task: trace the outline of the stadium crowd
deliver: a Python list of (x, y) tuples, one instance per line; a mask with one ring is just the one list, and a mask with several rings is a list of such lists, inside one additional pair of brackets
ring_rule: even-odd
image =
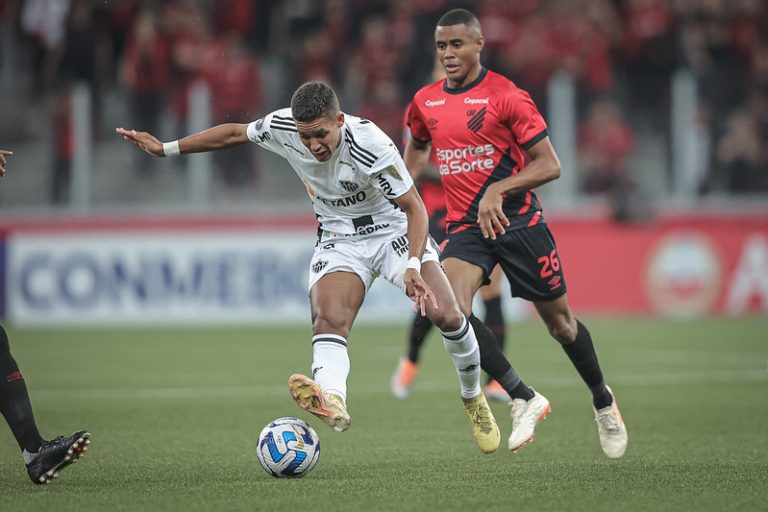
[[(468, 2), (443, 0), (49, 0), (0, 0), (0, 31), (12, 30), (11, 46), (18, 54), (9, 69), (31, 77), (24, 101), (52, 100), (57, 162), (51, 201), (61, 201), (73, 144), (67, 129), (69, 85), (77, 80), (89, 83), (93, 89), (97, 132), (108, 133), (113, 126), (102, 126), (98, 118), (105, 91), (116, 91), (130, 106), (134, 124), (155, 132), (166, 104), (181, 133), (188, 113), (187, 92), (196, 81), (204, 80), (211, 89), (213, 122), (246, 121), (287, 102), (287, 94), (305, 80), (322, 79), (334, 85), (348, 110), (374, 119), (395, 141), (401, 140), (403, 110), (413, 93), (430, 79), (433, 57), (428, 51), (436, 17), (450, 7), (467, 7), (476, 13), (484, 28), (486, 64), (528, 90), (546, 113), (547, 82), (561, 69), (578, 83), (578, 143), (581, 189), (588, 194), (604, 194), (631, 188), (640, 169), (631, 169), (631, 157), (639, 139), (649, 133), (669, 133), (670, 85), (675, 71), (688, 68), (698, 83), (696, 146), (699, 155), (694, 182), (698, 193), (768, 191), (768, 4), (762, 0), (483, 0)], [(239, 186), (255, 168), (246, 153), (231, 152), (220, 164), (229, 183)], [(264, 76), (267, 63), (279, 76)]]

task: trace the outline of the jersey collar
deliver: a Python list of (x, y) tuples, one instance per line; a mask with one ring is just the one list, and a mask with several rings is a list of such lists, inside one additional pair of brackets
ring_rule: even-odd
[(447, 78), (443, 83), (442, 87), (443, 91), (449, 94), (462, 94), (468, 91), (473, 88), (481, 82), (486, 76), (488, 71), (485, 67), (481, 67), (481, 70), (477, 78), (470, 83), (460, 88), (453, 89), (447, 87)]

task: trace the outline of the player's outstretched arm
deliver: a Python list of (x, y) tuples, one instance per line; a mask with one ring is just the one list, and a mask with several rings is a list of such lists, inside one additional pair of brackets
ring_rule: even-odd
[(4, 150), (0, 149), (0, 177), (4, 176), (4, 175), (6, 171), (6, 166), (7, 162), (6, 157), (7, 156), (13, 155), (13, 152), (9, 150)]
[(425, 206), (416, 189), (412, 186), (405, 194), (395, 199), (396, 204), (405, 212), (407, 219), (407, 235), (409, 246), (409, 263), (404, 275), (404, 281), (408, 297), (414, 301), (416, 309), (420, 311), (422, 316), (426, 316), (426, 305), (428, 300), (437, 310), (437, 300), (429, 285), (423, 280), (420, 274), (421, 262), (426, 243), (428, 231), (428, 218)]
[(429, 158), (431, 150), (431, 144), (418, 141), (411, 138), (408, 142), (405, 149), (403, 157), (404, 162), (412, 178), (415, 180), (421, 176), (427, 168), (429, 164)]
[(154, 156), (174, 156), (179, 154), (196, 153), (228, 148), (249, 142), (246, 124), (227, 123), (210, 128), (175, 141), (163, 143), (150, 133), (122, 128), (116, 128), (116, 133), (122, 135), (124, 139), (132, 143), (147, 153)]

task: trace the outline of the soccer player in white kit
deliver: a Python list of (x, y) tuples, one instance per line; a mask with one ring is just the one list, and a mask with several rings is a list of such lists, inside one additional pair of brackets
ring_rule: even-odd
[(289, 379), (289, 391), (297, 405), (318, 417), (339, 433), (349, 428), (351, 420), (346, 408), (349, 365), (347, 337), (369, 287), (379, 275), (403, 291), (440, 330), (459, 377), (463, 404), (470, 419), (475, 440), (481, 451), (492, 454), (500, 444), (500, 433), (494, 417), (481, 391), (479, 349), (473, 329), (461, 311), (439, 262), (438, 249), (428, 235), (428, 219), (425, 207), (394, 143), (371, 121), (342, 113), (334, 90), (324, 82), (312, 81), (301, 85), (293, 95), (290, 108), (277, 110), (249, 124), (222, 124), (176, 141), (163, 143), (149, 133), (119, 128), (115, 131), (150, 155), (171, 156), (222, 149), (253, 142), (285, 158), (305, 185), (319, 223), (318, 238), (309, 269), (309, 288), (313, 333), (312, 378), (294, 373)]

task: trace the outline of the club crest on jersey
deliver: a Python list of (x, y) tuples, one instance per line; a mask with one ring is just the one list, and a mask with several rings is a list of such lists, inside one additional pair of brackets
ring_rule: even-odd
[(467, 123), (467, 127), (474, 133), (476, 133), (482, 128), (487, 109), (487, 107), (483, 107), (478, 111), (470, 110), (467, 114), (472, 116)]
[(401, 181), (403, 180), (402, 175), (401, 175), (399, 170), (396, 165), (392, 164), (384, 169), (384, 172), (387, 172), (395, 178)]
[(319, 260), (313, 264), (311, 268), (313, 273), (317, 274), (321, 272), (324, 268), (325, 269), (329, 262), (326, 260)]
[(339, 183), (342, 188), (348, 192), (354, 192), (358, 190), (359, 189), (359, 185), (358, 184), (348, 180), (340, 180)]

